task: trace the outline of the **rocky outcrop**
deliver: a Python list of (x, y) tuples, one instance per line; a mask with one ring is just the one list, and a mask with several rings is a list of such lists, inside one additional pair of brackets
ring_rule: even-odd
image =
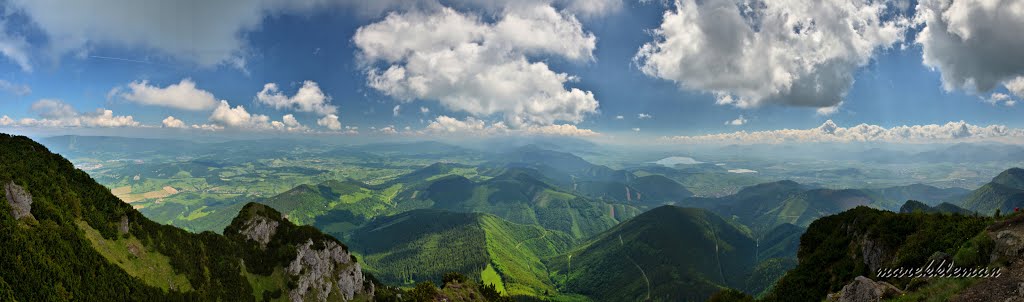
[(1021, 232), (1015, 228), (1011, 229), (1006, 229), (995, 232), (991, 235), (993, 238), (995, 243), (993, 251), (990, 257), (990, 262), (995, 262), (1001, 259), (1018, 259), (1019, 256), (1024, 255), (1024, 239)]
[[(239, 214), (225, 230), (225, 235), (254, 252), (244, 261), (252, 263), (253, 272), (267, 276), (274, 267), (283, 267), (288, 280), (288, 288), (282, 288), (290, 301), (349, 301), (358, 298), (373, 298), (374, 287), (364, 276), (360, 265), (344, 245), (336, 239), (318, 232), (312, 226), (296, 226), (273, 208), (257, 203), (249, 203), (243, 207)], [(295, 255), (294, 258), (281, 258), (280, 255)]]
[(873, 302), (896, 297), (903, 294), (901, 290), (890, 284), (883, 281), (875, 281), (863, 276), (857, 276), (855, 280), (843, 287), (839, 292), (829, 295), (827, 300), (834, 302)]
[(265, 249), (273, 236), (276, 233), (279, 222), (275, 220), (272, 220), (262, 216), (256, 216), (246, 222), (240, 233), (248, 239), (256, 242), (260, 245), (261, 249)]
[(123, 235), (128, 234), (130, 225), (129, 220), (127, 216), (122, 216), (119, 225), (118, 230), (120, 235)]
[(884, 263), (888, 261), (891, 256), (887, 249), (881, 243), (866, 236), (862, 236), (860, 242), (860, 246), (863, 263), (868, 267), (870, 271), (877, 271)]
[(364, 292), (364, 278), (359, 264), (354, 261), (352, 256), (340, 245), (332, 241), (327, 241), (322, 244), (323, 248), (318, 250), (313, 248), (315, 243), (311, 239), (304, 244), (298, 246), (296, 259), (292, 261), (286, 270), (290, 275), (299, 277), (296, 286), (289, 294), (290, 301), (306, 301), (311, 294), (315, 296), (318, 301), (326, 301), (335, 288), (344, 300), (351, 300), (357, 294)]
[(990, 259), (990, 266), (1000, 266), (998, 277), (982, 278), (949, 300), (951, 301), (960, 302), (985, 302), (989, 301), (1012, 302), (1024, 302), (1024, 258), (1020, 257), (1024, 254), (1024, 215), (1017, 216), (992, 224), (988, 230), (988, 234), (994, 241), (994, 247)]
[(32, 196), (21, 187), (16, 184), (12, 181), (4, 185), (5, 197), (11, 207), (11, 214), (16, 219), (20, 219), (24, 217), (30, 217), (34, 218), (31, 213)]

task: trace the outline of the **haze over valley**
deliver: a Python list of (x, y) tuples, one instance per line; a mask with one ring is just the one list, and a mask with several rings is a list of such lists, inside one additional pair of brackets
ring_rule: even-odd
[(1024, 0), (838, 0), (792, 1), (730, 0), (307, 0), (211, 1), (189, 0), (0, 0), (0, 301), (362, 301), (407, 302), (607, 301), (820, 302), (1024, 301), (1024, 124), (1019, 103), (1024, 97)]

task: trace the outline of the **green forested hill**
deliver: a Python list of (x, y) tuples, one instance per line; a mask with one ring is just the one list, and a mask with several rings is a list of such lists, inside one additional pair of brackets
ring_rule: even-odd
[(434, 181), (422, 191), (418, 192), (417, 199), (430, 200), (434, 208), (454, 211), (490, 213), (509, 221), (522, 224), (534, 224), (545, 228), (562, 232), (578, 239), (586, 238), (612, 227), (620, 221), (635, 216), (640, 212), (638, 208), (624, 204), (608, 203), (584, 198), (561, 190), (537, 178), (536, 171), (531, 169), (514, 168), (487, 180), (479, 182), (474, 182), (460, 176), (449, 176)]
[(920, 184), (914, 184), (910, 185), (891, 187), (874, 190), (883, 196), (887, 200), (898, 202), (910, 200), (917, 200), (933, 206), (943, 202), (949, 202), (956, 201), (962, 198), (966, 195), (970, 193), (970, 190), (959, 188), (940, 188), (932, 186)]
[(574, 192), (592, 198), (646, 207), (654, 207), (670, 203), (680, 202), (694, 194), (677, 182), (662, 175), (648, 175), (641, 177), (637, 177), (628, 182), (616, 181), (577, 181), (572, 188)]
[(435, 164), (400, 177), (381, 185), (369, 186), (353, 180), (341, 181), (329, 181), (316, 185), (301, 185), (279, 195), (257, 201), (279, 210), (292, 220), (302, 224), (311, 224), (333, 235), (342, 236), (376, 217), (398, 214), (410, 210), (431, 208), (462, 212), (477, 212), (493, 214), (511, 222), (537, 225), (568, 234), (577, 239), (583, 239), (607, 229), (621, 221), (639, 214), (640, 209), (634, 205), (588, 199), (565, 191), (553, 185), (536, 170), (525, 168), (501, 168), (499, 174), (472, 180), (462, 175), (475, 172), (475, 168), (448, 164)]
[(827, 293), (838, 291), (857, 276), (873, 277), (879, 267), (918, 267), (927, 265), (929, 257), (938, 251), (952, 256), (959, 266), (968, 267), (985, 263), (975, 263), (964, 260), (981, 257), (988, 261), (988, 252), (968, 247), (968, 243), (991, 222), (990, 218), (954, 214), (896, 213), (864, 207), (858, 207), (839, 214), (825, 217), (813, 222), (801, 238), (797, 266), (783, 277), (766, 297), (766, 301), (821, 301)]
[(909, 200), (900, 207), (899, 213), (912, 213), (916, 212), (929, 213), (945, 213), (950, 214), (954, 213), (965, 214), (965, 215), (974, 213), (952, 204), (944, 202), (933, 207), (916, 200)]
[(757, 232), (767, 231), (782, 223), (790, 223), (798, 226), (805, 227), (818, 218), (841, 212), (859, 206), (875, 205), (881, 198), (869, 191), (852, 189), (841, 190), (823, 189), (814, 189), (796, 194), (784, 200), (775, 208), (755, 216), (754, 220), (746, 223)]
[(991, 215), (997, 210), (1006, 213), (1011, 212), (1016, 208), (1024, 206), (1024, 169), (1017, 168), (1013, 168), (1005, 171), (994, 177), (992, 181), (975, 190), (965, 197), (958, 205), (970, 211), (975, 211), (987, 215)]
[(786, 199), (807, 189), (806, 187), (796, 182), (786, 180), (759, 184), (743, 188), (735, 194), (717, 198), (693, 198), (683, 201), (682, 205), (709, 208), (723, 216), (730, 217), (734, 216), (742, 221), (752, 221), (758, 216), (775, 208)]
[(1018, 168), (1013, 168), (1006, 170), (1001, 173), (993, 178), (992, 182), (995, 183), (1010, 187), (1024, 189), (1024, 169)]
[(499, 290), (513, 296), (541, 296), (545, 293), (554, 294), (556, 289), (547, 276), (547, 267), (539, 260), (566, 251), (574, 241), (563, 233), (544, 229), (536, 226), (511, 223), (493, 215), (474, 213), (462, 213), (428, 209), (405, 212), (394, 216), (380, 217), (353, 232), (349, 240), (354, 249), (364, 254), (368, 268), (382, 281), (391, 284), (409, 284), (422, 281), (440, 282), (445, 273), (454, 271), (481, 279), (486, 283), (495, 284)]
[(564, 255), (551, 259), (551, 269), (555, 274), (553, 278), (566, 290), (586, 295), (598, 301), (630, 301), (647, 299), (659, 301), (703, 301), (722, 287), (745, 288), (747, 280), (756, 264), (755, 242), (749, 235), (707, 210), (669, 206), (663, 206), (648, 211), (597, 236), (592, 240)]
[[(118, 301), (202, 300), (247, 301), (267, 299), (286, 299), (291, 295), (303, 299), (325, 298), (329, 300), (364, 299), (370, 292), (355, 259), (349, 256), (344, 245), (312, 228), (295, 226), (270, 209), (254, 204), (249, 204), (228, 228), (225, 236), (209, 232), (195, 234), (148, 220), (66, 160), (27, 138), (0, 134), (0, 187), (4, 188), (0, 200), (0, 298), (22, 301), (54, 301), (85, 300)], [(329, 262), (317, 263), (295, 260), (303, 250), (339, 255)], [(333, 276), (317, 282), (306, 267), (320, 265), (323, 273)], [(289, 265), (301, 270), (293, 273), (288, 272)], [(329, 286), (320, 283), (331, 279)], [(317, 288), (331, 289), (325, 293)]]

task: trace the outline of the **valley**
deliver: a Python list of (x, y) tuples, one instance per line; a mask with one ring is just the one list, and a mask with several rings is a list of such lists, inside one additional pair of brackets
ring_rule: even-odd
[[(594, 163), (570, 153), (528, 144), (495, 151), (457, 147), (437, 142), (344, 146), (312, 141), (277, 142), (249, 155), (244, 147), (258, 142), (196, 143), (187, 148), (187, 156), (144, 146), (167, 143), (124, 138), (96, 137), (55, 137), (42, 140), (49, 147), (67, 154), (125, 203), (155, 221), (196, 232), (225, 230), (249, 201), (267, 205), (295, 224), (312, 226), (348, 244), (363, 262), (363, 268), (383, 284), (410, 289), (427, 280), (439, 285), (447, 272), (458, 272), (511, 297), (559, 300), (631, 300), (633, 296), (666, 301), (701, 301), (727, 287), (755, 296), (765, 296), (786, 272), (796, 267), (800, 236), (819, 219), (859, 207), (901, 212), (1009, 212), (1019, 205), (1020, 169), (1008, 169), (977, 189), (889, 181), (893, 174), (866, 174), (857, 168), (778, 172), (749, 161), (743, 166), (760, 168), (759, 173), (733, 173), (721, 165), (669, 157), (662, 161), (621, 165), (618, 169)], [(851, 177), (893, 186), (843, 187)], [(941, 169), (944, 164), (923, 164), (917, 169)], [(118, 141), (133, 148), (107, 149)], [(928, 183), (943, 183), (941, 175)], [(789, 179), (816, 180), (804, 183)]]

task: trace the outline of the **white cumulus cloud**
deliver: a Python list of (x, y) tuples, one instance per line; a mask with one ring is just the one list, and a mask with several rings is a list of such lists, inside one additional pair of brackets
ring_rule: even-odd
[(32, 104), (31, 110), (37, 114), (40, 118), (23, 118), (17, 121), (7, 118), (7, 126), (44, 127), (73, 128), (83, 127), (100, 128), (127, 127), (138, 127), (143, 126), (131, 116), (126, 116), (114, 115), (113, 111), (101, 108), (99, 108), (92, 112), (79, 112), (70, 105), (59, 100), (49, 99), (42, 99)]
[(1024, 76), (1019, 76), (1012, 80), (1005, 82), (1004, 84), (1006, 88), (1010, 93), (1019, 98), (1024, 98)]
[(508, 127), (504, 122), (500, 121), (489, 124), (482, 120), (472, 117), (468, 117), (463, 120), (447, 116), (438, 116), (425, 127), (421, 133), (438, 134), (482, 136), (505, 135), (531, 135), (554, 136), (596, 136), (600, 134), (589, 129), (578, 128), (575, 124), (528, 125), (518, 128), (513, 129)]
[[(329, 114), (317, 120), (317, 124), (321, 126), (325, 127), (331, 130), (337, 131), (342, 129), (341, 124), (337, 115), (333, 114)], [(356, 128), (352, 130), (357, 130)]]
[(159, 106), (193, 111), (206, 110), (213, 108), (217, 103), (213, 94), (207, 91), (197, 88), (195, 82), (188, 78), (184, 78), (178, 84), (172, 84), (163, 88), (149, 85), (149, 81), (135, 81), (128, 84), (126, 92), (117, 88), (111, 93), (126, 100), (145, 105)]
[(786, 129), (748, 132), (742, 131), (727, 133), (690, 136), (663, 137), (663, 141), (678, 143), (748, 144), (768, 144), (822, 142), (874, 142), (919, 143), (965, 141), (996, 140), (1018, 140), (1024, 138), (1024, 130), (1012, 128), (1002, 125), (981, 126), (969, 124), (963, 121), (946, 123), (941, 125), (936, 124), (905, 126), (897, 126), (889, 128), (876, 125), (862, 124), (850, 127), (840, 127), (830, 119), (818, 127), (809, 129)]
[(963, 89), (973, 92), (988, 92), (1002, 83), (1012, 81), (1024, 75), (1024, 39), (1021, 34), (1024, 30), (1024, 2), (1015, 0), (922, 0), (918, 3), (915, 23), (923, 26), (915, 42), (921, 45), (923, 52), (923, 63), (940, 71), (944, 88), (948, 90)]
[(330, 103), (331, 97), (324, 93), (316, 82), (307, 80), (303, 82), (302, 87), (291, 97), (286, 96), (279, 88), (276, 83), (269, 83), (265, 84), (262, 90), (256, 95), (256, 102), (269, 105), (279, 110), (285, 109), (300, 112), (311, 112), (320, 116), (324, 116), (337, 113), (337, 107)]
[[(281, 121), (274, 121), (265, 115), (249, 113), (244, 106), (240, 105), (232, 107), (227, 101), (222, 100), (217, 107), (211, 114), (209, 118), (210, 123), (201, 125), (193, 125), (193, 129), (212, 130), (217, 130), (229, 128), (234, 129), (254, 131), (267, 130), (276, 131), (299, 132), (313, 132), (310, 128), (300, 123), (293, 114), (287, 114), (283, 116)], [(340, 129), (340, 123), (337, 122), (337, 116), (332, 114), (318, 121), (318, 124), (322, 125), (332, 130)], [(333, 122), (338, 125), (331, 124), (331, 117), (333, 117)]]
[(361, 59), (367, 66), (368, 86), (404, 102), (416, 99), (435, 100), (450, 110), (465, 112), (480, 118), (498, 114), (508, 123), (517, 127), (529, 124), (552, 124), (558, 121), (578, 123), (587, 115), (597, 111), (598, 103), (591, 92), (565, 86), (576, 79), (572, 75), (553, 71), (545, 62), (528, 59), (539, 56), (556, 56), (572, 61), (589, 61), (596, 46), (596, 36), (584, 31), (581, 24), (573, 15), (559, 11), (548, 5), (511, 5), (501, 11), (493, 23), (483, 22), (480, 17), (445, 7), (432, 11), (416, 11), (390, 14), (381, 21), (359, 28), (353, 38)]
[[(95, 0), (62, 1), (57, 0), (7, 0), (7, 14), (17, 13), (26, 17), (45, 37), (47, 52), (54, 56), (71, 53), (80, 54), (102, 47), (124, 47), (152, 51), (157, 55), (195, 64), (201, 67), (224, 65), (236, 67), (244, 71), (247, 59), (253, 51), (246, 38), (247, 34), (258, 29), (267, 17), (289, 14), (306, 14), (340, 9), (353, 12), (362, 17), (373, 17), (392, 10), (402, 11), (442, 6), (438, 0), (301, 0), (225, 0), (221, 1), (187, 0), (170, 1), (156, 0), (115, 1)], [(620, 9), (622, 0), (505, 0), (501, 1), (456, 0), (445, 3), (473, 10), (482, 10), (489, 14), (511, 6), (554, 5), (564, 9), (566, 13), (588, 16), (602, 16)], [(31, 49), (23, 35), (8, 34), (0, 19), (0, 53), (27, 71), (32, 71), (30, 59)]]
[(209, 121), (216, 125), (232, 128), (251, 129), (266, 129), (271, 128), (269, 117), (265, 115), (251, 114), (241, 105), (233, 107), (225, 100), (221, 100), (219, 104), (209, 117)]
[(399, 133), (396, 129), (394, 125), (388, 125), (388, 126), (378, 129), (377, 131), (385, 135), (395, 135)]
[(1014, 106), (1016, 104), (1016, 100), (1012, 99), (1011, 96), (1003, 93), (994, 93), (987, 99), (983, 98), (984, 102), (994, 105)]
[(674, 8), (665, 12), (660, 27), (653, 30), (654, 41), (644, 44), (633, 59), (643, 73), (653, 77), (674, 81), (682, 88), (713, 93), (719, 104), (728, 104), (743, 108), (769, 103), (816, 107), (828, 107), (841, 103), (852, 84), (854, 72), (860, 67), (866, 65), (877, 51), (901, 41), (910, 21), (893, 13), (892, 3), (866, 0), (816, 0), (812, 6), (802, 1), (675, 0)]
[(307, 132), (311, 131), (309, 128), (303, 125), (295, 118), (293, 114), (287, 114), (282, 117), (282, 122), (275, 121), (271, 122), (271, 126), (276, 130), (286, 131), (291, 132)]
[(738, 126), (740, 126), (745, 124), (749, 121), (742, 115), (741, 114), (738, 118), (728, 121), (725, 122), (725, 125)]
[(163, 127), (168, 128), (187, 128), (186, 124), (183, 121), (172, 116), (167, 116), (162, 122)]

